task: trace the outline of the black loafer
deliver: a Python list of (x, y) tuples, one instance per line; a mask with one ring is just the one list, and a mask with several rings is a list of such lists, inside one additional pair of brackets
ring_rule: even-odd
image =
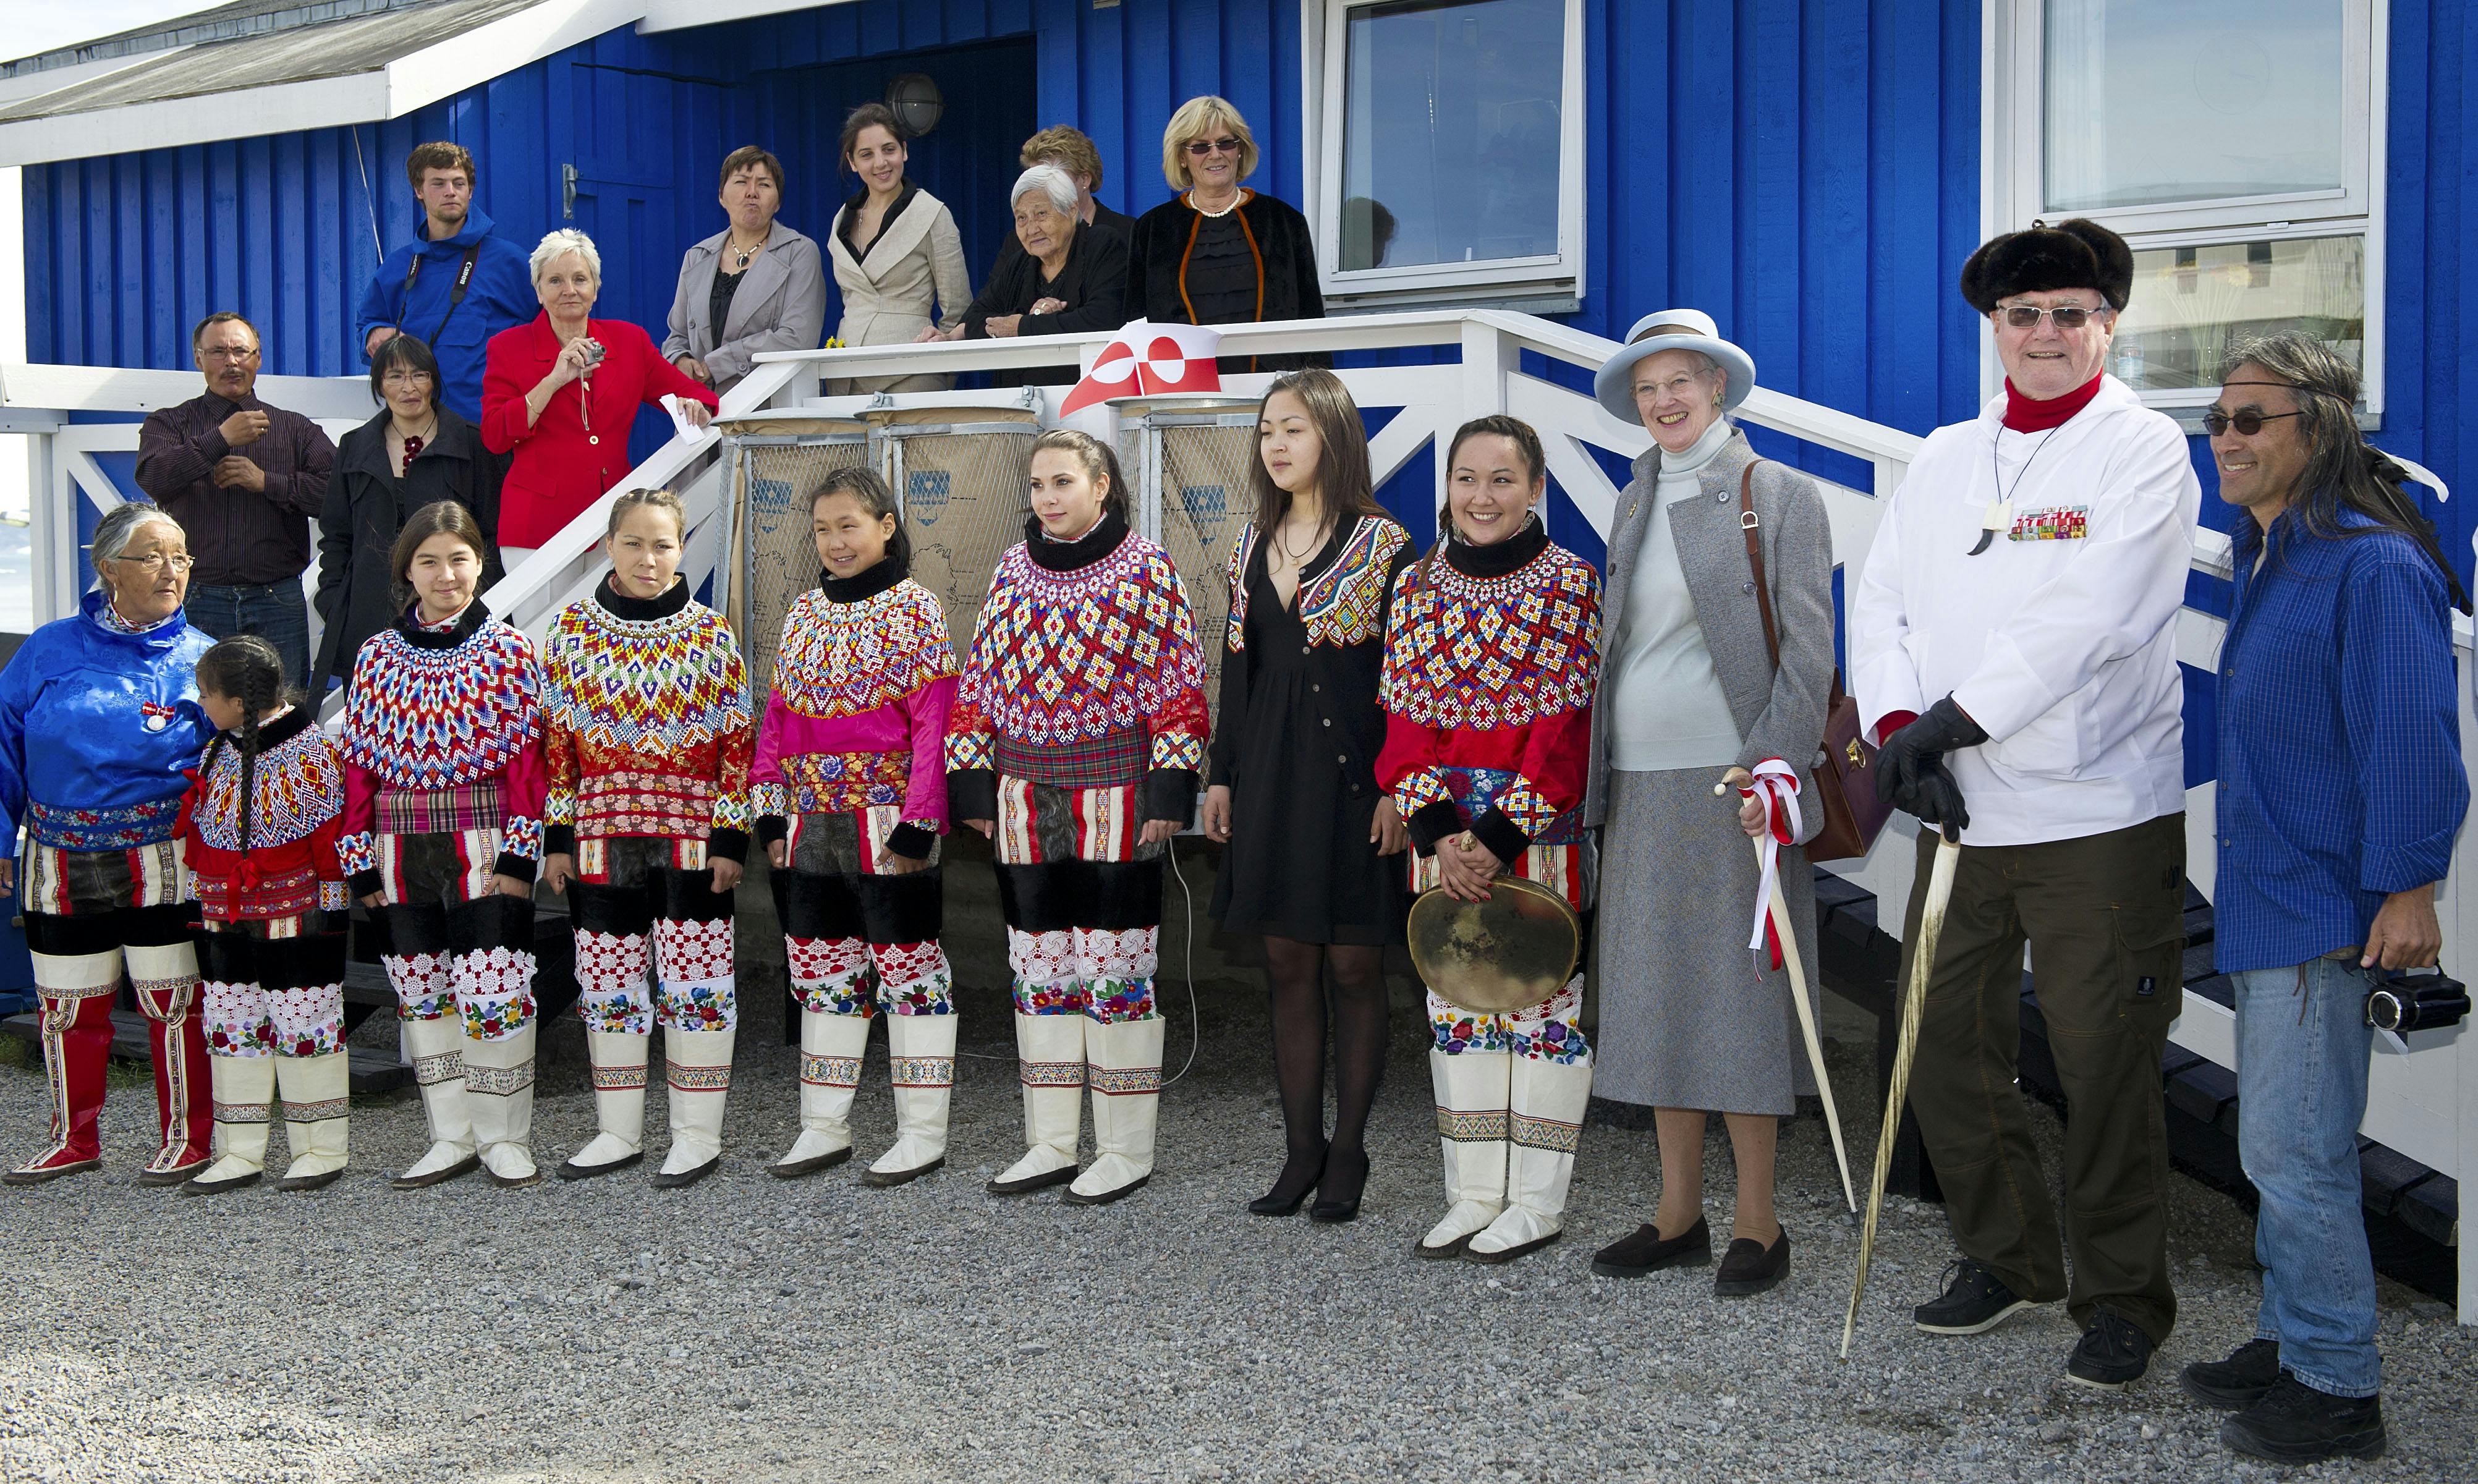
[(853, 1156), (853, 1149), (848, 1145), (825, 1154), (796, 1162), (772, 1164), (767, 1167), (768, 1172), (776, 1178), (787, 1180), (801, 1177), (830, 1169), (849, 1161)]
[(1634, 1277), (1666, 1268), (1707, 1266), (1713, 1261), (1707, 1221), (1701, 1217), (1688, 1228), (1674, 1238), (1661, 1238), (1655, 1223), (1644, 1223), (1631, 1235), (1597, 1251), (1590, 1265), (1592, 1272), (1608, 1277)]
[(2234, 1451), (2285, 1464), (2306, 1464), (2339, 1456), (2366, 1459), (2380, 1457), (2389, 1444), (2378, 1397), (2339, 1397), (2315, 1391), (2284, 1371), (2257, 1403), (2223, 1422), (2218, 1436)]
[(910, 1170), (881, 1172), (873, 1169), (865, 1170), (859, 1177), (859, 1184), (873, 1188), (893, 1188), (917, 1180), (944, 1167), (946, 1162), (943, 1155), (922, 1166)]
[(654, 1189), (678, 1189), (694, 1185), (716, 1171), (720, 1166), (720, 1154), (689, 1170), (674, 1173), (658, 1171), (648, 1182)]
[(602, 1164), (588, 1166), (578, 1164), (572, 1159), (564, 1162), (553, 1171), (562, 1181), (572, 1181), (595, 1177), (622, 1170), (642, 1164), (645, 1156), (642, 1148), (618, 1160)]
[(984, 1185), (987, 1193), (998, 1195), (1015, 1195), (1027, 1194), (1074, 1181), (1081, 1172), (1077, 1166), (1069, 1165), (1057, 1170), (1010, 1181), (1002, 1178), (993, 1178)]
[(2077, 1384), (2104, 1391), (2125, 1391), (2145, 1374), (2156, 1344), (2138, 1326), (2103, 1307), (2095, 1311), (2093, 1320), (2068, 1358), (2067, 1379)]
[(2032, 1300), (2021, 1297), (1985, 1266), (1971, 1259), (1960, 1259), (1947, 1265), (1945, 1289), (1936, 1299), (1914, 1308), (1914, 1326), (1924, 1332), (1960, 1336), (1975, 1335), (1986, 1331), (2016, 1313), (2035, 1306)]
[(2263, 1397), (2281, 1377), (2278, 1342), (2259, 1338), (2246, 1342), (2222, 1360), (2199, 1362), (2187, 1366), (2180, 1375), (2180, 1388), (2188, 1397), (2209, 1407), (2234, 1411), (2246, 1409)]
[(1790, 1243), (1784, 1227), (1769, 1246), (1751, 1239), (1735, 1239), (1730, 1244), (1714, 1279), (1714, 1294), (1721, 1296), (1739, 1296), (1759, 1294), (1773, 1288), (1786, 1276), (1790, 1268)]
[(391, 1179), (391, 1188), (401, 1191), (428, 1188), (471, 1173), (482, 1167), (478, 1152), (439, 1170), (419, 1176), (400, 1175)]

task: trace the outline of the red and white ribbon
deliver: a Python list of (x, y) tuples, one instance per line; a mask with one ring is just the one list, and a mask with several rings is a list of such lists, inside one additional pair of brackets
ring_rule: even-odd
[(1795, 770), (1778, 757), (1757, 764), (1750, 781), (1738, 788), (1742, 797), (1760, 799), (1765, 813), (1765, 830), (1758, 840), (1760, 869), (1750, 945), (1760, 972), (1768, 960), (1770, 968), (1779, 969), (1784, 961), (1769, 909), (1777, 889), (1780, 846), (1798, 843), (1803, 828), (1797, 795), (1801, 785)]

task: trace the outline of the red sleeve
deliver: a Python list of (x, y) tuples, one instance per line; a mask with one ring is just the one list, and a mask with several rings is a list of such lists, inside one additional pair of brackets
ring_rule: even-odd
[(648, 336), (632, 322), (628, 328), (635, 333), (641, 353), (641, 400), (647, 405), (658, 404), (662, 395), (672, 394), (702, 403), (710, 410), (719, 410), (719, 397), (713, 390), (687, 376), (661, 356)]
[(536, 425), (527, 415), (526, 396), (539, 376), (528, 382), (524, 375), (532, 359), (523, 352), (521, 335), (528, 327), (520, 326), (492, 338), (487, 350), (480, 432), (485, 447), (503, 455), (533, 435)]

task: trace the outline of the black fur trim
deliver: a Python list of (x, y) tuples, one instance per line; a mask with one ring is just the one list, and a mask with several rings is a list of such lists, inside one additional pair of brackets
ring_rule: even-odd
[(789, 821), (785, 817), (772, 815), (760, 816), (756, 822), (756, 836), (759, 843), (769, 846), (789, 838)]
[(649, 873), (646, 894), (656, 908), (656, 916), (665, 920), (709, 922), (732, 920), (735, 915), (736, 893), (716, 893), (710, 868), (688, 870), (662, 868)]
[(1524, 856), (1530, 844), (1530, 838), (1500, 810), (1493, 807), (1473, 821), (1470, 830), (1480, 843), (1503, 862), (1512, 864)]
[(1145, 862), (1114, 863), (1076, 861), (997, 866), (1002, 916), (1009, 926), (1035, 933), (1077, 927), (1116, 930), (1159, 926), (1162, 917), (1163, 863), (1158, 859)]
[(446, 953), (456, 946), (445, 906), (436, 902), (383, 904), (370, 917), (378, 931), (379, 949), (382, 954), (408, 957), (420, 954)]
[(926, 860), (934, 848), (938, 838), (936, 833), (914, 821), (901, 821), (888, 834), (884, 847), (888, 852), (913, 860)]
[(649, 932), (657, 911), (653, 893), (641, 889), (616, 887), (578, 880), (570, 883), (568, 893), (573, 929), (620, 937), (641, 936)]
[(535, 880), (538, 868), (538, 861), (504, 851), (497, 858), (493, 868), (493, 873), (506, 875), (516, 880), (529, 884)]
[(997, 773), (993, 768), (953, 769), (948, 776), (949, 810), (952, 817), (959, 820), (995, 820), (997, 817)]
[(737, 828), (718, 827), (710, 832), (707, 843), (707, 853), (710, 860), (718, 859), (744, 864), (747, 857), (749, 839), (747, 832)]
[(452, 905), (446, 912), (448, 934), (453, 950), (459, 953), (505, 948), (531, 952), (534, 947), (534, 903), (530, 897), (516, 897), (493, 891), (474, 900)]
[(939, 938), (943, 925), (943, 882), (940, 870), (933, 868), (898, 875), (871, 875), (854, 878), (853, 887), (861, 906), (865, 939), (872, 943), (886, 944), (921, 943)]
[(1197, 773), (1186, 768), (1156, 768), (1149, 771), (1143, 786), (1144, 815), (1146, 820), (1174, 819), (1183, 828), (1193, 820), (1199, 785)]
[(2075, 218), (1995, 237), (1978, 248), (1964, 264), (1959, 285), (1963, 297), (1980, 314), (1991, 314), (2001, 300), (2022, 293), (2083, 289), (2096, 289), (2111, 307), (2122, 311), (2129, 302), (2134, 274), (2133, 254), (2122, 239), (2111, 230), (2086, 219)]
[(575, 828), (569, 824), (551, 824), (545, 826), (544, 838), (544, 856), (563, 854), (574, 855), (576, 845)]
[(771, 872), (770, 882), (783, 932), (789, 937), (811, 940), (853, 939), (863, 937), (864, 921), (860, 901), (846, 879), (785, 868)]
[(1424, 854), (1432, 853), (1438, 842), (1459, 832), (1463, 827), (1459, 814), (1452, 801), (1438, 800), (1423, 807), (1403, 821), (1418, 852)]

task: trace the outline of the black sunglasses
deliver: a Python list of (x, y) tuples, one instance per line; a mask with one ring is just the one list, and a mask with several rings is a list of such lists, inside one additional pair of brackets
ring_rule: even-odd
[(2233, 427), (2242, 436), (2251, 437), (2260, 433), (2266, 422), (2302, 415), (2302, 411), (2269, 415), (2249, 408), (2232, 415), (2213, 411), (2206, 412), (2201, 418), (2202, 427), (2210, 436), (2218, 436)]
[(1226, 136), (1215, 139), (1199, 139), (1189, 141), (1185, 147), (1189, 154), (1201, 158), (1216, 151), (1234, 155), (1240, 151), (1241, 142), (1235, 138)]

